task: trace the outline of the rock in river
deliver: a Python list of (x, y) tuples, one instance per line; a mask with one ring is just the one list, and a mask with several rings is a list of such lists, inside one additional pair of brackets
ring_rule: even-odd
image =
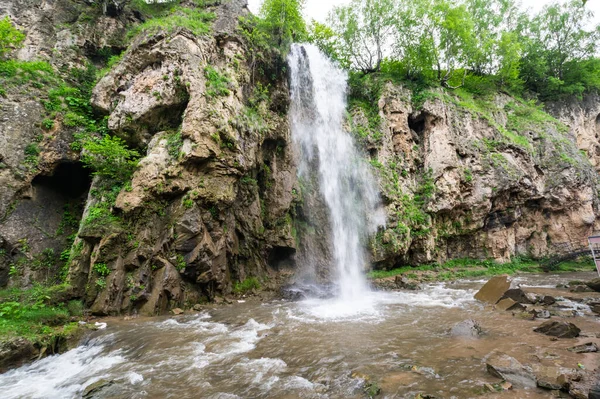
[(536, 387), (536, 378), (533, 373), (529, 368), (524, 366), (514, 358), (504, 353), (498, 352), (492, 352), (488, 357), (486, 364), (487, 371), (492, 375), (512, 383), (516, 387), (527, 387), (531, 388)]
[(518, 303), (525, 304), (531, 304), (536, 303), (537, 299), (534, 294), (524, 292), (521, 288), (514, 289), (509, 289), (504, 293), (503, 298), (509, 298)]
[(600, 278), (596, 278), (586, 283), (587, 286), (593, 290), (597, 292), (600, 292)]
[(568, 348), (567, 350), (576, 353), (587, 353), (598, 352), (598, 348), (596, 344), (592, 342), (589, 342), (584, 344)]
[(490, 304), (495, 304), (502, 298), (504, 294), (510, 287), (510, 282), (507, 275), (503, 275), (501, 276), (496, 276), (492, 278), (476, 293), (474, 297), (478, 300), (482, 302), (486, 302)]
[(551, 321), (551, 320), (544, 323), (535, 329), (533, 330), (536, 332), (560, 338), (573, 338), (578, 336), (581, 331), (577, 326), (572, 323), (560, 321)]
[(468, 319), (458, 323), (454, 325), (450, 331), (450, 335), (457, 337), (470, 337), (474, 338), (478, 337), (482, 334), (482, 330), (480, 326), (476, 321), (472, 319)]

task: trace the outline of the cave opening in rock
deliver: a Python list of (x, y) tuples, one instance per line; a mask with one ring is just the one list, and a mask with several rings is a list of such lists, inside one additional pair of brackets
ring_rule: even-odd
[(269, 252), (268, 259), (268, 264), (272, 269), (276, 270), (287, 269), (291, 269), (295, 267), (295, 260), (294, 256), (296, 252), (295, 248), (281, 246), (277, 246), (272, 248)]
[(67, 199), (78, 199), (87, 194), (91, 184), (91, 174), (89, 170), (84, 168), (81, 163), (72, 162), (74, 163), (62, 163), (57, 166), (51, 175), (37, 175), (32, 182), (33, 189), (40, 187), (56, 192)]
[(409, 128), (418, 134), (422, 134), (425, 130), (425, 114), (421, 113), (417, 115), (409, 115), (408, 120), (408, 122)]

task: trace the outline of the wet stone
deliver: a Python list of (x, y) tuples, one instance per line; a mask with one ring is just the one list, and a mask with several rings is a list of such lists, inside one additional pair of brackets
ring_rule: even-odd
[(472, 319), (469, 319), (458, 323), (454, 325), (450, 331), (450, 335), (454, 337), (462, 337), (475, 338), (480, 336), (483, 332), (481, 327), (478, 322)]
[(82, 399), (91, 399), (98, 398), (102, 397), (104, 391), (115, 383), (113, 380), (108, 380), (102, 379), (87, 386), (84, 390), (82, 394)]
[(505, 275), (501, 276), (496, 276), (490, 279), (474, 296), (477, 300), (491, 304), (495, 304), (502, 298), (504, 294), (510, 287), (510, 282), (508, 276)]
[(532, 304), (537, 302), (537, 297), (533, 294), (524, 292), (522, 289), (519, 288), (515, 289), (511, 289), (507, 290), (504, 294), (504, 298), (509, 298), (518, 303), (523, 304)]
[(581, 331), (577, 326), (572, 323), (560, 321), (548, 321), (533, 330), (539, 333), (559, 338), (573, 338), (578, 336)]
[(533, 313), (535, 318), (538, 319), (549, 319), (551, 316), (550, 312), (547, 310), (534, 310)]
[(496, 309), (504, 311), (520, 311), (525, 310), (525, 307), (519, 303), (510, 298), (505, 298), (501, 300), (495, 305)]
[(555, 302), (556, 304), (556, 299), (554, 297), (546, 295), (546, 296), (543, 297), (541, 301), (544, 305), (553, 305)]
[(586, 286), (593, 290), (597, 292), (600, 292), (600, 278), (597, 278), (590, 281), (586, 282)]
[(595, 343), (591, 342), (569, 348), (566, 350), (576, 353), (589, 353), (598, 352), (598, 347)]
[(180, 308), (173, 308), (171, 312), (175, 315), (179, 315), (184, 313), (184, 310)]
[(527, 387), (532, 388), (536, 386), (536, 378), (530, 369), (524, 366), (514, 358), (506, 354), (499, 352), (493, 352), (488, 357), (486, 364), (487, 370), (491, 375), (509, 382), (516, 387)]
[(410, 280), (403, 276), (396, 276), (395, 279), (395, 283), (397, 287), (401, 289), (414, 290), (419, 290), (420, 288), (418, 284), (414, 282), (410, 281)]

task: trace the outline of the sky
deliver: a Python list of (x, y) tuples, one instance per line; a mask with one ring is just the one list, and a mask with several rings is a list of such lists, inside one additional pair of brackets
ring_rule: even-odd
[[(307, 21), (314, 19), (321, 22), (325, 22), (329, 10), (334, 6), (348, 3), (348, 0), (306, 0), (304, 12)], [(522, 3), (525, 8), (531, 8), (535, 12), (539, 11), (544, 5), (552, 2), (555, 0), (522, 0)], [(600, 23), (600, 0), (588, 0), (586, 7), (595, 13), (594, 19), (596, 24)], [(248, 0), (250, 9), (253, 13), (257, 14), (263, 0)], [(411, 0), (403, 0), (407, 2)]]

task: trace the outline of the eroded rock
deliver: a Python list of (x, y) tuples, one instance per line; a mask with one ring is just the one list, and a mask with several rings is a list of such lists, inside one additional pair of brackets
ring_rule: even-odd
[(561, 321), (553, 321), (551, 320), (544, 323), (538, 327), (533, 330), (539, 333), (559, 338), (574, 338), (578, 336), (581, 331), (575, 324), (567, 322)]
[(530, 368), (524, 366), (514, 358), (504, 353), (498, 352), (494, 352), (488, 355), (486, 363), (487, 371), (492, 375), (507, 381), (518, 387), (532, 388), (536, 386), (536, 378)]
[(510, 287), (510, 279), (505, 275), (492, 277), (488, 282), (487, 281), (484, 285), (474, 296), (477, 300), (491, 304), (495, 304), (502, 298), (504, 294)]
[(469, 319), (458, 323), (454, 325), (450, 331), (450, 335), (456, 337), (460, 337), (475, 338), (480, 336), (484, 333), (482, 329), (478, 322), (472, 319)]

